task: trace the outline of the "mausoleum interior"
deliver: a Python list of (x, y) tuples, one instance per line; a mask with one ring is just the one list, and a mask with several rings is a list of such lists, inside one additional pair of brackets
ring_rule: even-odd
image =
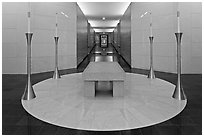
[(202, 135), (202, 2), (2, 2), (2, 135), (9, 135)]

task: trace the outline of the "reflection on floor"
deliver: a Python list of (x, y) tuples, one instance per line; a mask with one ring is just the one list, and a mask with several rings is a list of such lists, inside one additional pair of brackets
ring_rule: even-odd
[[(24, 91), (26, 80), (26, 75), (15, 75), (4, 74), (2, 77), (2, 134), (47, 134), (45, 135), (54, 134), (61, 135), (65, 134), (74, 135), (131, 135), (129, 134), (137, 135), (137, 134), (141, 135), (164, 134), (162, 135), (177, 134), (202, 134), (202, 74), (186, 74), (182, 75), (183, 87), (188, 98), (188, 102), (186, 108), (177, 116), (165, 122), (155, 125), (148, 127), (136, 129), (119, 131), (102, 132), (98, 131), (96, 132), (64, 128), (56, 126), (46, 123), (31, 116), (25, 111), (21, 105), (21, 97)], [(82, 72), (91, 58), (93, 59), (93, 55), (101, 57), (101, 60), (108, 60), (103, 54), (97, 53), (93, 54), (93, 51), (99, 52), (101, 51), (99, 46), (98, 49), (96, 47), (92, 52), (77, 69), (60, 70), (61, 75), (73, 73)], [(119, 63), (126, 72), (138, 73), (139, 74), (147, 74), (148, 70), (136, 69), (130, 69), (126, 63), (114, 50), (114, 48), (112, 48), (113, 53), (109, 53), (117, 57)], [(34, 84), (44, 80), (52, 77), (53, 72), (45, 72), (47, 73), (32, 74), (32, 83)], [(174, 84), (176, 83), (176, 75), (171, 73), (155, 72), (157, 77), (165, 80), (170, 82)], [(114, 62), (114, 57), (112, 59)]]
[(93, 49), (89, 55), (78, 67), (78, 71), (82, 72), (85, 69), (89, 62), (118, 62), (121, 66), (126, 72), (130, 72), (130, 68), (129, 64), (127, 64), (123, 58), (118, 54), (116, 50), (113, 46), (112, 44), (109, 44), (107, 48), (101, 48), (100, 45), (97, 44)]

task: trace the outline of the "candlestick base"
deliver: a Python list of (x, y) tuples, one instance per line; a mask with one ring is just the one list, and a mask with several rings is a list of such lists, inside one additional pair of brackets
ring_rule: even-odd
[(53, 79), (59, 79), (60, 77), (59, 71), (58, 68), (58, 43), (59, 37), (55, 36), (54, 38), (55, 42), (55, 68), (53, 76)]
[(35, 98), (36, 96), (33, 89), (31, 82), (31, 41), (33, 33), (28, 32), (30, 33), (25, 33), (27, 41), (27, 84), (24, 91), (22, 98), (22, 100), (30, 100)]
[(22, 100), (30, 100), (35, 98), (36, 96), (33, 89), (32, 85), (30, 81), (28, 81), (23, 95), (22, 98)]
[(154, 72), (153, 68), (151, 67), (149, 71), (148, 78), (153, 79), (155, 79), (156, 78)]
[(149, 79), (155, 79), (156, 78), (155, 75), (153, 67), (153, 38), (155, 37), (151, 36), (149, 37), (150, 41), (150, 68), (148, 76)]
[(56, 67), (53, 75), (53, 79), (57, 79), (61, 78), (59, 72), (58, 68)]
[(180, 82), (178, 79), (177, 84), (175, 88), (174, 92), (172, 96), (174, 99), (182, 100), (186, 100), (187, 99), (182, 86), (181, 82)]
[(174, 92), (172, 96), (174, 99), (181, 100), (185, 100), (187, 99), (182, 86), (181, 79), (181, 38), (183, 33), (175, 33), (176, 38), (177, 42), (177, 82)]

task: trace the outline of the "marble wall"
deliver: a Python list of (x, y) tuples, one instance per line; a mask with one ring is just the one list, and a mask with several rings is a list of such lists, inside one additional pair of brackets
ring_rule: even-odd
[[(54, 53), (55, 46), (54, 42), (55, 30), (55, 15), (58, 11), (58, 22), (59, 48), (58, 53), (59, 51), (59, 69), (76, 68), (76, 3), (52, 2), (31, 2), (31, 32), (33, 32), (32, 45), (32, 73), (45, 72), (54, 70), (54, 63), (55, 51)], [(27, 51), (26, 43), (25, 32), (27, 32), (27, 19), (28, 3), (20, 2), (3, 2), (2, 7), (2, 74), (26, 74), (26, 49)], [(61, 14), (60, 15), (61, 11), (68, 15), (68, 18)]]
[[(147, 13), (142, 19), (141, 15), (148, 11), (152, 12), (153, 21), (154, 49), (154, 69), (160, 71), (176, 73), (176, 41), (174, 33), (177, 31), (177, 23), (176, 12), (178, 8), (181, 12), (180, 23), (183, 34), (182, 43), (182, 73), (202, 73), (202, 2), (182, 2), (178, 3), (168, 2), (156, 2), (152, 3), (148, 2), (132, 2), (126, 11), (120, 22), (120, 35), (117, 39), (121, 49), (121, 54), (132, 67), (136, 68), (149, 69), (149, 34), (150, 36), (149, 24), (150, 18)], [(58, 17), (59, 52), (59, 69), (75, 68), (83, 59), (88, 54), (88, 39), (87, 28), (88, 24), (86, 19), (76, 3), (66, 2), (35, 2), (31, 4), (31, 31), (33, 32), (32, 47), (32, 73), (44, 72), (49, 71), (53, 71), (54, 67), (54, 50), (55, 22), (55, 13), (63, 12), (68, 15), (68, 18), (61, 14)], [(26, 43), (25, 32), (27, 32), (27, 19), (28, 3), (20, 2), (2, 2), (2, 74), (26, 74)], [(94, 33), (90, 29), (91, 34)]]
[(84, 14), (81, 10), (79, 6), (77, 4), (77, 65), (79, 65), (81, 63), (88, 53), (88, 22)]
[(120, 53), (120, 23), (118, 23), (116, 28), (114, 29), (113, 34), (113, 44), (117, 51)]
[(123, 57), (127, 62), (130, 66), (131, 64), (131, 52), (132, 54), (131, 49), (131, 30), (132, 32), (131, 27), (131, 3), (129, 6), (122, 17), (120, 21), (120, 52)]
[(95, 32), (93, 28), (90, 24), (89, 22), (88, 25), (88, 31), (87, 29), (88, 33), (88, 53), (90, 53), (90, 52), (94, 46), (95, 42)]
[(108, 43), (111, 43), (112, 45), (113, 41), (113, 36), (114, 38), (113, 32), (109, 32), (108, 35)]
[(154, 46), (154, 69), (160, 71), (176, 73), (176, 45), (175, 32), (177, 32), (177, 20), (176, 13), (178, 8), (180, 11), (180, 24), (181, 32), (183, 32), (182, 45), (182, 73), (202, 73), (202, 2), (183, 2), (179, 3), (169, 2), (156, 2), (152, 3), (148, 2), (133, 2), (131, 10), (132, 13), (131, 18), (132, 18), (131, 23), (131, 49), (132, 67), (136, 68), (149, 69), (149, 41), (150, 31), (149, 27), (150, 17), (148, 13), (142, 18), (140, 16), (146, 12), (152, 11), (153, 29), (154, 43), (153, 48)]

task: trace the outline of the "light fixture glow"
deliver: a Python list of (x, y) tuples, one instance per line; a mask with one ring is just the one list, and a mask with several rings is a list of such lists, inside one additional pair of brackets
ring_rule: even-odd
[(114, 29), (94, 29), (95, 32), (113, 32)]
[(88, 22), (90, 23), (92, 27), (116, 27), (119, 22), (119, 20), (108, 20), (104, 21), (98, 20), (89, 20)]
[(67, 15), (63, 12), (60, 13), (65, 16), (67, 19), (68, 17), (68, 15)]
[(150, 12), (146, 12), (140, 16), (141, 18), (145, 16), (145, 15), (149, 13), (150, 14), (152, 13)]
[[(120, 17), (122, 17), (125, 12), (130, 4), (132, 2), (77, 2), (78, 5), (84, 14), (87, 18), (89, 23), (90, 23), (92, 27), (116, 27), (119, 21)], [(113, 9), (114, 6), (114, 11)], [(108, 16), (108, 20), (107, 18)], [(95, 17), (97, 18), (94, 18)]]
[[(77, 2), (78, 5), (82, 11), (85, 15), (86, 16), (93, 16), (101, 14), (102, 11), (103, 15), (111, 15), (109, 14), (114, 15), (112, 14), (116, 15), (120, 15), (122, 16), (130, 4), (132, 2)], [(113, 7), (115, 8), (113, 11)], [(107, 10), (104, 10), (105, 9)]]

